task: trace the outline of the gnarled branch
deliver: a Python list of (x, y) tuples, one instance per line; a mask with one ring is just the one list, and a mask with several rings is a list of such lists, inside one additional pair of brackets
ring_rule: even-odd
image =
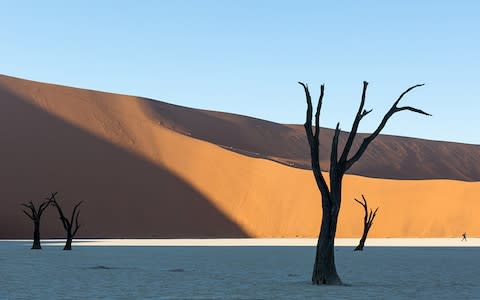
[(22, 210), (24, 214), (28, 216), (31, 220), (35, 220), (33, 216), (29, 214), (26, 210)]
[[(75, 218), (75, 228), (72, 236), (75, 236), (77, 232), (80, 227), (78, 220), (79, 215), (80, 211), (81, 210), (78, 210), (76, 215)], [(73, 223), (73, 220), (72, 221)]]
[[(432, 116), (422, 110), (408, 106), (400, 107), (397, 106), (399, 102), (407, 93), (416, 88), (425, 85), (423, 84), (418, 84), (411, 87), (404, 91), (394, 103), (387, 113), (386, 113), (384, 117), (377, 128), (374, 132), (364, 139), (356, 153), (349, 159), (345, 163), (345, 170), (348, 170), (355, 162), (359, 160), (371, 142), (378, 136), (381, 131), (385, 126), (387, 122), (395, 113), (406, 110), (425, 115)], [(345, 148), (344, 152), (350, 149)]]
[(51, 193), (51, 195), (49, 198), (52, 203), (53, 206), (56, 207), (59, 214), (59, 217), (65, 230), (68, 232), (71, 228), (71, 225), (67, 218), (65, 216), (61, 207), (58, 203), (56, 199), (57, 192), (53, 193)]
[(366, 111), (364, 108), (365, 101), (366, 97), (366, 93), (368, 85), (368, 81), (363, 81), (363, 88), (362, 93), (361, 100), (356, 116), (352, 125), (352, 128), (350, 132), (346, 143), (340, 159), (341, 164), (345, 163), (348, 157), (349, 152), (353, 144), (355, 137), (356, 136), (361, 119), (373, 110)]
[[(52, 205), (56, 207), (59, 214), (60, 219), (64, 228), (68, 235), (75, 236), (76, 232), (78, 231), (79, 227), (78, 219), (80, 211), (78, 208), (84, 202), (82, 201), (78, 202), (74, 207), (72, 211), (72, 213), (70, 219), (66, 218), (63, 211), (61, 207), (56, 199), (56, 194), (58, 193), (52, 193), (49, 199), (51, 199)], [(73, 228), (74, 223), (75, 224), (75, 228)]]
[(315, 133), (313, 133), (312, 128), (312, 119), (313, 107), (309, 90), (307, 85), (301, 82), (297, 82), (304, 88), (306, 98), (307, 106), (306, 121), (304, 125), (311, 152), (311, 161), (312, 169), (314, 173), (317, 185), (321, 191), (322, 195), (328, 195), (329, 190), (325, 180), (321, 171), (319, 159), (319, 142), (320, 124), (319, 126), (320, 118), (320, 113), (324, 95), (324, 85), (321, 85), (319, 98), (315, 115)]
[(338, 147), (338, 143), (340, 131), (339, 125), (340, 127), (340, 123), (337, 123), (335, 131), (334, 130), (334, 135), (332, 139), (331, 153), (330, 160), (330, 175), (331, 177), (334, 172), (335, 174), (335, 170), (337, 167), (338, 160), (337, 159)]
[(319, 126), (320, 118), (320, 114), (323, 100), (324, 94), (324, 85), (322, 84), (320, 88), (320, 92), (319, 99), (317, 105), (315, 116), (315, 132), (314, 137), (317, 142), (319, 142), (320, 124)]
[(354, 198), (355, 201), (360, 204), (364, 208), (364, 212), (363, 233), (358, 245), (354, 250), (357, 251), (362, 251), (370, 229), (373, 223), (373, 221), (376, 215), (379, 208), (377, 207), (373, 212), (370, 208), (370, 212), (368, 209), (367, 201), (363, 194), (362, 195), (362, 201), (358, 200), (359, 199)]
[(37, 210), (37, 208), (36, 208), (32, 201), (27, 202), (29, 203), (25, 203), (19, 204), (22, 206), (29, 209), (30, 213), (29, 214), (26, 210), (22, 210), (24, 213), (26, 215), (31, 219), (34, 221), (39, 221), (41, 217), (44, 210), (50, 205), (50, 201), (45, 201), (40, 204)]

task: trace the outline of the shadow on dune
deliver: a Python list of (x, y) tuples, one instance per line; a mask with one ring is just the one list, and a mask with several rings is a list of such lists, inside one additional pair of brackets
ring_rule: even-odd
[[(272, 160), (293, 167), (304, 169), (310, 169), (310, 154), (303, 125), (286, 125), (234, 114), (189, 108), (143, 98), (146, 107), (145, 112), (152, 118), (166, 127), (186, 135), (220, 145), (228, 150), (252, 157)], [(348, 173), (369, 177), (391, 179), (449, 179), (469, 181), (480, 181), (480, 147), (476, 145), (426, 140), (414, 138), (386, 135), (380, 135), (370, 146), (362, 158)], [(320, 160), (322, 170), (328, 171), (333, 130), (322, 127), (320, 137)], [(369, 135), (360, 133), (355, 140), (351, 153), (355, 153), (364, 138)], [(348, 137), (348, 132), (341, 132), (339, 139), (339, 149), (343, 149)], [(351, 124), (343, 124), (344, 129), (349, 129)]]
[(309, 168), (310, 164), (304, 131), (299, 134), (287, 125), (272, 122), (250, 117), (228, 113), (219, 112), (189, 108), (144, 98), (142, 98), (144, 107), (144, 112), (161, 125), (183, 134), (219, 145), (228, 150), (252, 157), (272, 160), (279, 163), (290, 165), (301, 168)]
[[(0, 84), (0, 182), (2, 186), (0, 216), (0, 238), (31, 238), (33, 224), (22, 214), (19, 204), (30, 200), (38, 201), (52, 191), (59, 191), (59, 201), (65, 203), (66, 209), (70, 211), (72, 203), (83, 200), (80, 218), (81, 227), (78, 236), (85, 238), (135, 238), (246, 237), (247, 235), (241, 228), (211, 204), (209, 200), (193, 187), (167, 170), (83, 130), (39, 108), (9, 91), (7, 87)], [(55, 237), (63, 238), (64, 234), (55, 211), (48, 209), (42, 219), (42, 238)]]

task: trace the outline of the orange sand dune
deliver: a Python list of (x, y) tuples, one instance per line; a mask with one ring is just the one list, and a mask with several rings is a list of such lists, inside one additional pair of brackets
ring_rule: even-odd
[[(145, 101), (148, 108), (144, 111), (166, 127), (193, 137), (223, 146), (227, 149), (249, 156), (266, 158), (299, 168), (310, 168), (310, 154), (303, 125), (285, 125), (249, 117), (233, 114), (188, 108), (157, 101)], [(369, 147), (360, 161), (355, 164), (349, 172), (353, 174), (371, 177), (397, 179), (452, 179), (468, 181), (480, 181), (480, 146), (476, 145), (425, 140), (414, 138), (384, 135), (380, 135)], [(322, 128), (320, 136), (320, 157), (322, 170), (329, 170), (329, 164), (331, 141), (334, 130)], [(353, 145), (352, 153), (359, 146), (365, 134), (359, 134)], [(346, 141), (348, 133), (342, 132), (339, 139), (341, 150)], [(305, 106), (303, 95), (299, 92), (299, 106)], [(300, 120), (305, 116), (301, 115)]]
[[(171, 117), (155, 108), (156, 102), (139, 98), (39, 83), (2, 76), (0, 80), (0, 131), (0, 176), (2, 184), (2, 205), (0, 211), (0, 238), (25, 238), (31, 236), (32, 224), (21, 212), (19, 203), (30, 200), (38, 200), (51, 191), (58, 191), (61, 201), (71, 206), (71, 202), (83, 200), (79, 237), (101, 238), (106, 237), (144, 238), (153, 237), (312, 237), (317, 235), (321, 216), (320, 199), (311, 171), (280, 164), (269, 159), (257, 158), (231, 151), (214, 143), (187, 135), (186, 119), (198, 128), (204, 123), (191, 120), (209, 115), (243, 125), (246, 117), (188, 109), (189, 115)], [(472, 235), (480, 235), (480, 219), (474, 217), (480, 206), (475, 197), (480, 193), (480, 183), (449, 180), (389, 180), (347, 175), (344, 181), (344, 197), (338, 231), (338, 237), (353, 237), (361, 234), (362, 209), (352, 199), (364, 193), (372, 206), (381, 206), (371, 237), (441, 237), (456, 236), (465, 231)], [(51, 209), (45, 214), (42, 226), (43, 237), (59, 237), (63, 235), (59, 219)], [(250, 128), (239, 133), (238, 139), (247, 141)], [(267, 122), (273, 137), (277, 127), (283, 125)], [(214, 136), (217, 128), (208, 127), (201, 130)], [(295, 147), (289, 144), (285, 151), (295, 153)], [(225, 146), (229, 146), (230, 137), (225, 137)], [(447, 149), (451, 143), (440, 143)], [(169, 110), (174, 111), (176, 106), (170, 105)], [(209, 120), (204, 126), (213, 126)], [(405, 140), (399, 139), (395, 142), (401, 144)], [(266, 121), (253, 119), (253, 123)]]

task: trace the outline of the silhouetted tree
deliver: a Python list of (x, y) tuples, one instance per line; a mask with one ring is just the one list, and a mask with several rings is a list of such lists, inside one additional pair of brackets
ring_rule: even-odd
[(369, 212), (368, 209), (367, 201), (364, 196), (363, 194), (362, 197), (362, 201), (359, 200), (355, 198), (354, 200), (364, 207), (364, 228), (363, 233), (358, 245), (357, 246), (354, 250), (355, 251), (363, 251), (363, 250), (368, 233), (373, 223), (373, 221), (376, 216), (377, 210), (378, 212), (378, 206), (373, 212), (371, 208)]
[[(71, 250), (72, 246), (72, 241), (77, 232), (80, 227), (78, 221), (80, 211), (78, 208), (82, 202), (81, 201), (75, 205), (71, 215), (70, 219), (66, 218), (61, 207), (55, 197), (57, 193), (52, 193), (51, 200), (53, 206), (56, 207), (60, 217), (60, 219), (65, 230), (67, 235), (67, 238), (65, 246), (63, 250)], [(75, 226), (73, 225), (75, 221)]]
[(42, 202), (39, 206), (37, 210), (36, 208), (32, 201), (31, 201), (27, 203), (20, 204), (31, 211), (29, 212), (24, 209), (22, 210), (25, 215), (26, 215), (33, 221), (34, 225), (33, 244), (31, 249), (41, 249), (40, 236), (40, 223), (41, 217), (44, 211), (49, 205), (51, 203), (51, 199), (49, 198)]
[(306, 121), (304, 125), (311, 153), (311, 165), (314, 176), (322, 198), (322, 221), (316, 249), (316, 254), (312, 278), (312, 284), (323, 284), (338, 285), (342, 284), (341, 280), (337, 273), (334, 256), (334, 242), (337, 226), (337, 222), (341, 203), (342, 181), (345, 172), (351, 168), (362, 156), (369, 145), (378, 135), (384, 127), (389, 119), (396, 113), (405, 110), (427, 115), (429, 114), (421, 110), (408, 106), (399, 107), (397, 106), (400, 101), (407, 93), (423, 84), (416, 85), (409, 88), (400, 95), (386, 114), (375, 131), (364, 139), (354, 154), (349, 159), (349, 153), (352, 147), (360, 122), (371, 110), (365, 110), (364, 105), (368, 83), (364, 80), (363, 85), (363, 90), (360, 105), (355, 118), (342, 153), (338, 158), (338, 143), (340, 131), (339, 122), (337, 124), (332, 141), (330, 160), (329, 178), (330, 184), (328, 186), (321, 172), (319, 157), (319, 152), (320, 114), (324, 93), (324, 84), (321, 85), (319, 99), (316, 110), (315, 117), (315, 131), (312, 130), (312, 118), (313, 108), (310, 93), (307, 85), (301, 82), (298, 83), (303, 86), (305, 92), (307, 104)]

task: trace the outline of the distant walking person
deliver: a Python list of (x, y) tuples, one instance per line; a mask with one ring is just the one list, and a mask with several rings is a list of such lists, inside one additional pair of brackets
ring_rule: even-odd
[(467, 239), (467, 236), (465, 231), (462, 235), (462, 240), (460, 241), (465, 241), (466, 243)]

